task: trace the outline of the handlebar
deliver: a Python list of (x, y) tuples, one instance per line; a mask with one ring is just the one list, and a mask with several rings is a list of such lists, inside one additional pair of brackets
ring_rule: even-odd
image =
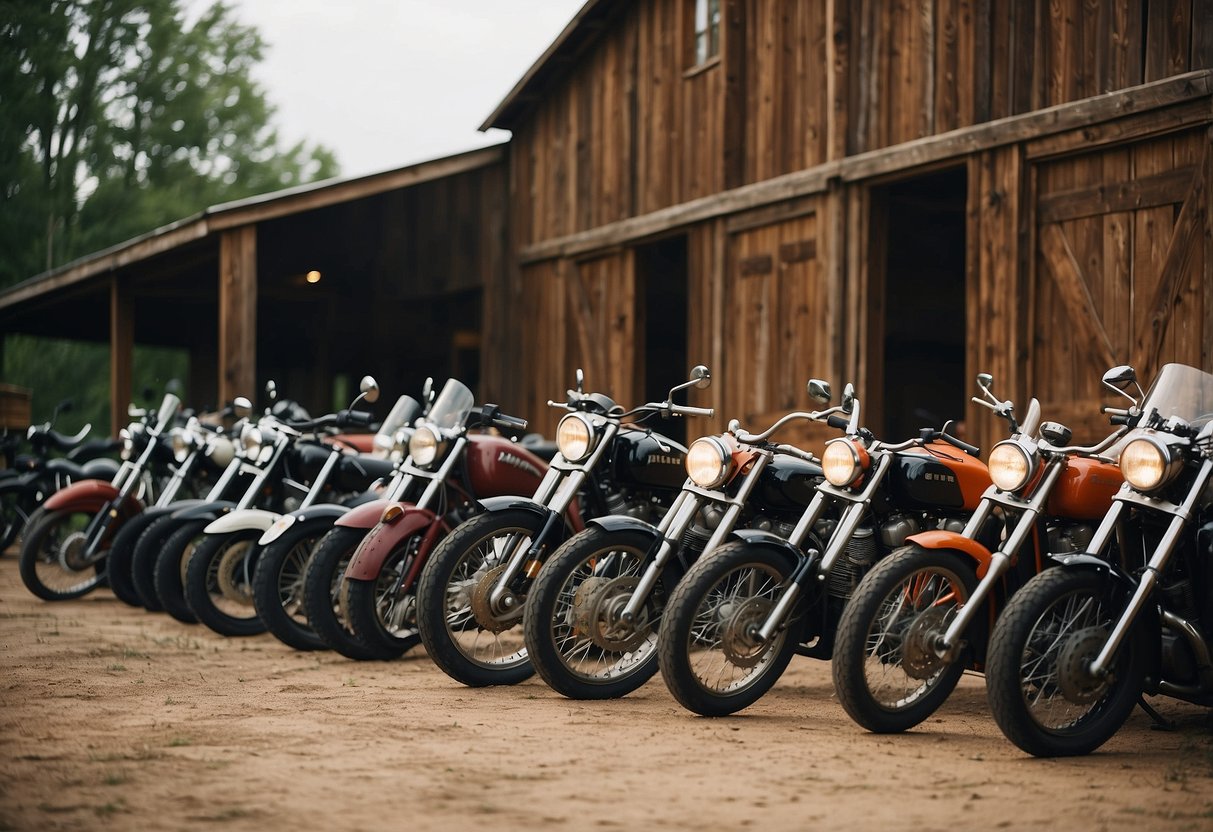
[(938, 440), (943, 441), (973, 456), (980, 456), (980, 448), (957, 438), (941, 430), (929, 429), (922, 430), (922, 437), (924, 442)]
[(339, 426), (358, 426), (365, 427), (370, 425), (373, 418), (373, 414), (367, 411), (347, 410), (338, 411), (335, 422)]
[(500, 406), (490, 403), (483, 406), (477, 415), (475, 411), (470, 415), (469, 422), (478, 421), (479, 425), (486, 426), (491, 425), (507, 431), (524, 431), (529, 424), (528, 420), (518, 417), (510, 416), (501, 412)]
[(834, 428), (844, 430), (849, 426), (849, 420), (836, 414), (832, 414), (826, 418), (827, 425)]

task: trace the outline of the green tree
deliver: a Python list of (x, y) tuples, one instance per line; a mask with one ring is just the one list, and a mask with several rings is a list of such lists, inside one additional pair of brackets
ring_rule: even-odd
[(235, 20), (229, 7), (218, 1), (190, 25), (179, 0), (0, 0), (0, 275), (1, 287), (197, 212), (207, 206), (335, 175), (338, 167), (330, 150), (302, 143), (283, 149), (272, 125), (273, 109), (250, 73), (265, 54), (259, 32)]

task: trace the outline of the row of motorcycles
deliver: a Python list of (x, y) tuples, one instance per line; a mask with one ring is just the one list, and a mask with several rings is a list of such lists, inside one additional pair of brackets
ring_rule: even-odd
[[(1168, 363), (1145, 392), (1131, 367), (1112, 368), (1101, 381), (1128, 405), (1108, 408), (1112, 432), (1094, 445), (1076, 445), (1066, 426), (1045, 420), (1034, 398), (1020, 417), (987, 374), (978, 375), (979, 403), (1006, 422), (1009, 435), (986, 458), (946, 425), (890, 442), (865, 427), (852, 384), (834, 405), (829, 384), (811, 379), (807, 390), (821, 410), (791, 412), (756, 434), (733, 419), (725, 432), (682, 445), (654, 429), (663, 419), (714, 412), (674, 402), (679, 391), (710, 386), (711, 373), (700, 364), (661, 401), (626, 409), (604, 394), (585, 391), (583, 374), (553, 407), (564, 411), (554, 444), (526, 432), (527, 421), (484, 405), (458, 380), (399, 399), (373, 435), (344, 432), (371, 426), (379, 387), (368, 375), (350, 407), (315, 419), (268, 387), (272, 403), (254, 420), (250, 401), (239, 398), (213, 420), (182, 415), (178, 398), (168, 393), (157, 412), (140, 412), (123, 434), (123, 463), (110, 479), (81, 479), (51, 494), (23, 525), (20, 574), (29, 590), (48, 601), (75, 598), (107, 583), (120, 600), (237, 637), (266, 631), (298, 650), (330, 648), (356, 660), (391, 660), (421, 643), (443, 672), (467, 686), (514, 684), (536, 674), (563, 696), (585, 700), (624, 697), (659, 672), (677, 701), (696, 714), (720, 716), (746, 709), (773, 686), (795, 655), (830, 661), (838, 699), (857, 724), (880, 734), (909, 730), (938, 710), (966, 670), (985, 674), (991, 710), (1004, 735), (1037, 757), (1086, 754), (1113, 737), (1137, 703), (1164, 724), (1144, 695), (1165, 695), (1208, 707), (1213, 698), (1213, 374)], [(782, 428), (809, 420), (837, 429), (820, 456), (774, 438)]]

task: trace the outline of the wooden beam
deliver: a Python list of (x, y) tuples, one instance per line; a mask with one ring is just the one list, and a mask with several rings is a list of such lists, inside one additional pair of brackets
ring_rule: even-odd
[(257, 275), (256, 264), (256, 227), (251, 225), (223, 232), (220, 242), (219, 305), (219, 406), (239, 395), (251, 397), (255, 396)]
[(132, 398), (132, 382), (134, 316), (133, 297), (126, 282), (113, 277), (110, 282), (110, 434), (115, 436), (119, 428), (126, 423), (127, 407)]
[(1089, 128), (1093, 124), (1213, 95), (1213, 71), (1201, 70), (1128, 89), (963, 128), (834, 161), (576, 233), (543, 241), (523, 248), (518, 255), (523, 264), (558, 257), (574, 256), (660, 234), (678, 227), (803, 196), (824, 192), (835, 178), (847, 182), (870, 179), (974, 153), (1045, 136)]
[(1191, 184), (1196, 167), (1182, 167), (1166, 173), (1122, 182), (1111, 182), (1093, 187), (1053, 194), (1039, 199), (1037, 210), (1038, 222), (1057, 222), (1182, 202), (1185, 185)]
[(1074, 326), (1076, 340), (1089, 343), (1100, 371), (1118, 364), (1114, 348), (1108, 335), (1098, 318), (1095, 305), (1081, 269), (1059, 225), (1054, 223), (1042, 226), (1040, 240), (1041, 250), (1052, 273), (1060, 297)]

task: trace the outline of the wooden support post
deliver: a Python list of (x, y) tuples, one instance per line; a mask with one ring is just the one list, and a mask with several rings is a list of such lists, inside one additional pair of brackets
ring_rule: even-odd
[(219, 406), (239, 395), (247, 396), (255, 400), (257, 275), (256, 270), (256, 226), (246, 225), (223, 232), (220, 244), (219, 304)]
[(133, 300), (129, 287), (116, 276), (110, 282), (110, 391), (111, 407), (110, 435), (114, 436), (127, 420), (127, 408), (132, 399), (133, 367), (133, 333), (134, 323)]

